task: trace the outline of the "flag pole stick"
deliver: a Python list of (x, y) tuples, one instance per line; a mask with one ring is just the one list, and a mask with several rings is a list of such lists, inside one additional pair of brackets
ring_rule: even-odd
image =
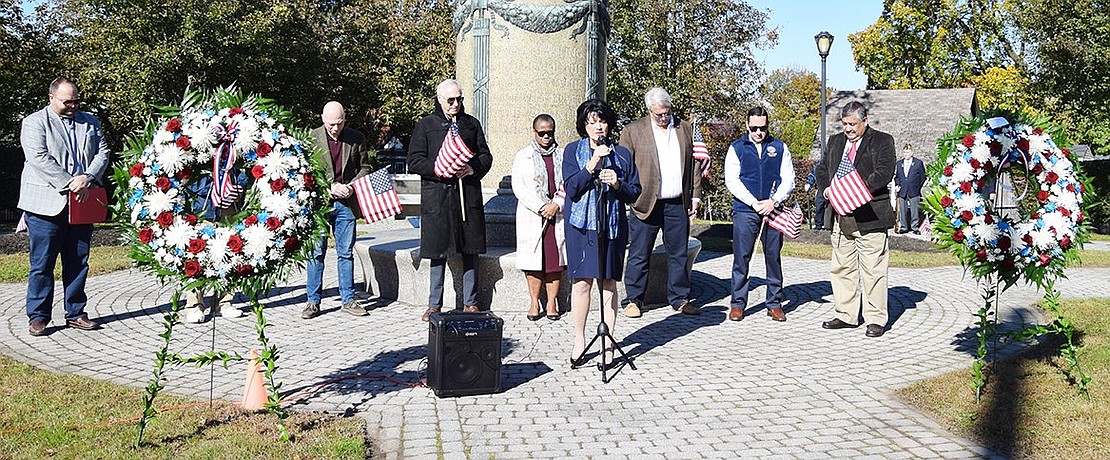
[(465, 198), (463, 187), (462, 178), (458, 178), (459, 185), (459, 189), (460, 207), (462, 222), (466, 222)]

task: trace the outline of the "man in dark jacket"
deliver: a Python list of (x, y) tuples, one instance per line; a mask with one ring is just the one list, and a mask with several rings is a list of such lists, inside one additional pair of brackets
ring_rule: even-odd
[(899, 162), (896, 169), (895, 182), (897, 188), (899, 233), (906, 233), (912, 230), (918, 234), (921, 223), (921, 217), (919, 207), (921, 199), (921, 190), (925, 181), (925, 170), (922, 160), (914, 157), (912, 146), (908, 143), (903, 150), (903, 161)]
[(889, 184), (893, 178), (896, 160), (893, 136), (867, 127), (867, 107), (857, 101), (851, 101), (840, 111), (844, 131), (829, 138), (816, 174), (818, 190), (822, 190), (826, 199), (830, 198), (829, 187), (843, 161), (850, 160), (872, 196), (871, 200), (844, 215), (835, 214), (831, 238), (833, 250), (831, 267), (831, 283), (835, 302), (836, 318), (822, 323), (824, 329), (854, 328), (860, 324), (861, 303), (867, 337), (880, 337), (885, 331), (888, 319), (888, 230), (893, 227), (894, 215), (890, 202)]
[[(481, 180), (488, 172), (492, 164), (492, 157), (479, 121), (464, 112), (462, 91), (456, 80), (446, 80), (437, 86), (437, 106), (434, 113), (423, 118), (416, 124), (408, 149), (408, 171), (421, 176), (421, 227), (420, 258), (430, 259), (429, 306), (422, 316), (422, 321), (428, 321), (430, 315), (442, 309), (443, 291), (447, 257), (461, 253), (463, 261), (463, 312), (477, 312), (477, 256), (486, 251), (485, 228)], [(455, 168), (443, 166), (447, 157), (459, 154), (460, 140), (472, 157), (453, 172), (445, 172)]]

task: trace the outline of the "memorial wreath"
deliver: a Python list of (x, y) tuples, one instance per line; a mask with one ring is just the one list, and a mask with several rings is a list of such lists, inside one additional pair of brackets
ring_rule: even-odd
[(1078, 164), (1068, 150), (1063, 129), (1047, 119), (1000, 111), (988, 111), (976, 117), (961, 119), (953, 132), (938, 140), (938, 161), (929, 167), (934, 186), (925, 201), (933, 220), (932, 237), (941, 248), (949, 249), (984, 288), (984, 304), (978, 311), (978, 355), (972, 371), (977, 400), (985, 385), (985, 370), (988, 339), (994, 334), (998, 295), (1021, 279), (1046, 291), (1042, 306), (1057, 316), (1049, 326), (1029, 326), (1009, 335), (1011, 339), (1020, 340), (1050, 333), (1062, 335), (1066, 340), (1061, 349), (1074, 372), (1081, 393), (1086, 394), (1089, 378), (1083, 372), (1075, 356), (1077, 349), (1072, 340), (1074, 328), (1059, 311), (1059, 293), (1054, 288), (1055, 280), (1064, 276), (1064, 269), (1079, 258), (1078, 252), (1088, 235), (1084, 225), (1083, 194), (1089, 187)]

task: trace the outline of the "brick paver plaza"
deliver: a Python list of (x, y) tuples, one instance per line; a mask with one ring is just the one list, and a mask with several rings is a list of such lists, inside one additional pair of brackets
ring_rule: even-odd
[[(429, 327), (418, 319), (424, 307), (397, 303), (375, 307), (367, 317), (353, 317), (338, 311), (333, 250), (326, 268), (324, 314), (309, 321), (299, 318), (304, 301), (303, 272), (265, 298), (269, 338), (282, 350), (277, 375), (287, 393), (309, 390), (341, 376), (365, 375), (328, 385), (289, 404), (289, 408), (351, 414), (366, 419), (376, 455), (386, 458), (706, 458), (977, 458), (992, 455), (987, 449), (951, 433), (892, 396), (892, 391), (916, 381), (970, 365), (973, 339), (968, 332), (981, 299), (978, 286), (957, 267), (890, 270), (891, 329), (881, 338), (865, 338), (863, 329), (823, 330), (819, 324), (833, 315), (827, 261), (784, 258), (787, 323), (777, 323), (753, 308), (742, 322), (726, 321), (731, 254), (702, 253), (694, 267), (694, 291), (703, 314), (687, 317), (665, 308), (647, 310), (641, 319), (619, 318), (614, 335), (635, 358), (638, 371), (623, 367), (607, 385), (595, 368), (570, 369), (571, 320), (527, 322), (525, 300), (497, 300), (491, 309), (505, 320), (501, 394), (439, 399), (428, 388), (405, 385), (419, 382), (424, 372)], [(0, 285), (4, 327), (0, 329), (0, 353), (45, 369), (141, 387), (147, 383), (171, 291), (139, 271), (125, 271), (89, 278), (89, 313), (106, 327), (96, 333), (56, 327), (63, 314), (58, 302), (50, 336), (37, 338), (27, 335), (23, 284)], [(173, 348), (187, 354), (210, 350), (215, 339), (215, 348), (245, 354), (256, 345), (252, 315), (176, 327)], [(1070, 298), (1110, 296), (1108, 284), (1110, 270), (1076, 268), (1057, 286)], [(210, 394), (210, 369), (174, 366), (166, 374), (167, 391), (205, 399)], [(1040, 321), (1038, 314), (1029, 307), (1041, 294), (1020, 285), (1004, 293), (1000, 315), (1005, 321)], [(236, 400), (241, 398), (245, 365), (240, 362), (226, 370), (216, 366), (211, 388), (217, 399)], [(750, 307), (762, 302), (763, 261), (759, 253), (751, 261), (757, 286)], [(587, 328), (591, 333), (597, 320), (596, 306)], [(359, 230), (372, 232), (379, 227), (363, 225)]]

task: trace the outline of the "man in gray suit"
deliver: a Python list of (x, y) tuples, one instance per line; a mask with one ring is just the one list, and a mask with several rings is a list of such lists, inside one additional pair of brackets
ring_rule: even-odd
[(28, 116), (22, 121), (21, 142), (25, 157), (18, 208), (24, 210), (30, 241), (28, 285), (26, 300), (26, 311), (30, 321), (29, 332), (32, 336), (46, 335), (46, 325), (50, 322), (54, 290), (54, 269), (57, 258), (61, 255), (66, 325), (83, 330), (97, 329), (100, 325), (89, 319), (84, 311), (87, 301), (85, 290), (92, 224), (70, 225), (68, 215), (69, 194), (73, 194), (80, 203), (87, 199), (89, 187), (100, 183), (108, 166), (110, 153), (99, 122), (93, 115), (77, 109), (81, 102), (77, 87), (66, 78), (57, 78), (49, 86), (49, 106)]

